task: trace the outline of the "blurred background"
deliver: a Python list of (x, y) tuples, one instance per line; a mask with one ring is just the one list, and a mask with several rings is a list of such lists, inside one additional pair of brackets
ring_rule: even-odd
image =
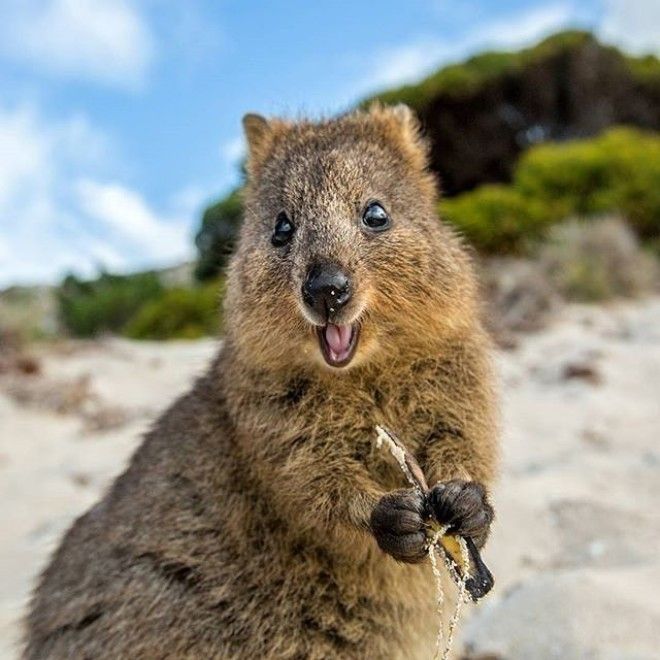
[(503, 390), (504, 466), (496, 497), (499, 519), (487, 553), (499, 586), (480, 608), (471, 608), (458, 645), (463, 659), (556, 658), (654, 659), (660, 647), (660, 518), (655, 511), (660, 493), (660, 5), (656, 0), (504, 0), (244, 3), (225, 0), (4, 0), (0, 5), (0, 658), (14, 658), (21, 614), (35, 576), (67, 524), (93, 502), (122, 467), (148, 424), (202, 369), (221, 337), (223, 271), (241, 220), (244, 147), (239, 121), (246, 111), (288, 116), (331, 116), (378, 100), (414, 108), (432, 145), (431, 164), (444, 191), (437, 215), (456, 227), (471, 245), (484, 289), (484, 317), (495, 340)]

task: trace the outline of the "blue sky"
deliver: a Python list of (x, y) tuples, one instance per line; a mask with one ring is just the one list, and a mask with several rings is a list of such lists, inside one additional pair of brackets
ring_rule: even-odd
[(330, 113), (342, 110), (372, 91), (417, 79), (441, 64), (456, 61), (483, 48), (519, 47), (566, 26), (591, 27), (607, 40), (638, 52), (658, 52), (660, 45), (660, 3), (655, 0), (560, 0), (547, 2), (455, 0), (351, 2), (188, 0), (2, 0), (0, 7), (0, 287), (14, 283), (53, 282), (70, 270), (89, 276), (101, 265), (121, 272), (176, 263), (193, 256), (192, 239), (203, 206), (235, 185), (243, 146), (239, 120), (246, 111), (285, 115)]

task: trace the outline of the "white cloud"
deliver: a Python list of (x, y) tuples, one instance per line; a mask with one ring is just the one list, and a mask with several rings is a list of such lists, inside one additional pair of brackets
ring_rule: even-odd
[[(104, 270), (115, 271), (121, 271), (127, 269), (127, 260), (120, 247), (116, 247), (110, 244), (107, 240), (88, 237), (85, 242), (85, 252), (84, 259), (94, 264), (94, 268), (86, 267), (83, 268), (84, 272), (89, 272), (90, 275), (94, 275), (97, 267), (102, 266)], [(69, 270), (80, 271), (78, 265), (73, 261), (74, 265), (69, 265)]]
[(154, 58), (154, 37), (133, 0), (5, 0), (0, 11), (0, 50), (8, 57), (33, 65), (41, 71), (76, 79), (90, 80), (130, 88), (142, 83)]
[(660, 52), (660, 2), (656, 0), (606, 0), (604, 13), (600, 28), (600, 35), (606, 40), (619, 45), (634, 53)]
[(9, 259), (10, 251), (9, 246), (6, 241), (4, 241), (0, 236), (0, 264)]
[(422, 40), (396, 48), (386, 54), (379, 56), (379, 62), (363, 81), (363, 85), (376, 89), (389, 87), (412, 81), (449, 56), (452, 50), (446, 45), (430, 40)]
[(32, 106), (22, 106), (14, 109), (0, 108), (0, 237), (4, 245), (0, 259), (0, 284), (4, 285), (14, 281), (37, 281), (51, 278), (62, 273), (64, 269), (79, 265), (81, 270), (89, 272), (94, 264), (86, 255), (83, 246), (87, 231), (75, 231), (76, 221), (65, 201), (67, 184), (70, 174), (82, 167), (88, 167), (90, 154), (100, 160), (107, 138), (91, 127), (83, 117), (76, 117), (60, 122), (47, 123)]
[(173, 196), (166, 213), (157, 213), (138, 192), (121, 183), (108, 172), (117, 169), (111, 141), (83, 117), (76, 116), (63, 121), (47, 121), (32, 105), (6, 109), (0, 106), (0, 286), (18, 282), (37, 282), (54, 281), (70, 270), (86, 276), (94, 274), (99, 266), (117, 270), (165, 265), (191, 256), (190, 228), (195, 214), (181, 203), (190, 196), (182, 193)]
[(385, 50), (373, 57), (371, 71), (357, 84), (357, 95), (380, 89), (415, 81), (441, 65), (458, 61), (470, 54), (486, 48), (519, 48), (568, 25), (574, 16), (574, 9), (567, 3), (557, 3), (536, 8), (483, 25), (479, 25), (472, 31), (457, 40), (430, 38), (421, 38), (411, 43)]
[(234, 165), (245, 157), (246, 150), (244, 136), (239, 135), (221, 145), (220, 152), (223, 159), (229, 164)]
[(577, 16), (576, 12), (571, 4), (560, 3), (534, 8), (517, 16), (511, 16), (489, 24), (477, 31), (468, 42), (472, 42), (468, 47), (503, 47), (518, 48), (530, 44), (551, 33), (569, 26)]
[(15, 112), (0, 115), (0, 210), (15, 196), (19, 194), (24, 186), (32, 182), (36, 174), (40, 171), (44, 179), (43, 184), (50, 177), (50, 173), (45, 166), (48, 152), (52, 147), (54, 140), (54, 135), (38, 134), (34, 130), (35, 117), (30, 109), (25, 108)]
[(179, 217), (189, 217), (199, 215), (205, 205), (218, 194), (218, 186), (215, 180), (212, 186), (205, 186), (198, 184), (190, 184), (178, 190), (169, 197), (168, 206), (173, 214)]
[(134, 248), (139, 250), (145, 259), (155, 264), (162, 264), (190, 257), (190, 241), (187, 219), (163, 217), (154, 212), (138, 193), (116, 182), (102, 183), (84, 178), (76, 183), (75, 192), (80, 209), (90, 218), (102, 222), (109, 231), (107, 239), (117, 238), (124, 243), (129, 242)]

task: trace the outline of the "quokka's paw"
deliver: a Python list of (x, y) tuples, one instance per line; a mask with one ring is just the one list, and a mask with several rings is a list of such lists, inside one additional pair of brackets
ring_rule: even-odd
[(491, 524), (494, 518), (494, 511), (488, 500), (486, 489), (478, 482), (458, 480), (453, 480), (437, 484), (429, 493), (427, 499), (427, 505), (435, 518), (442, 524), (450, 524), (449, 533), (470, 537), (478, 548), (483, 546), (487, 540)]
[(427, 541), (425, 523), (425, 498), (413, 489), (393, 491), (383, 496), (374, 508), (371, 517), (371, 530), (381, 550), (389, 554), (397, 560), (410, 563), (416, 563), (424, 560), (427, 552)]

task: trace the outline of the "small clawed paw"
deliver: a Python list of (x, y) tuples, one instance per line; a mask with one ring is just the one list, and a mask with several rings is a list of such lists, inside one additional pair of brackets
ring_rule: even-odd
[(449, 532), (455, 534), (471, 537), (478, 547), (482, 547), (487, 538), (494, 515), (493, 509), (489, 502), (485, 488), (477, 482), (458, 480), (454, 480), (438, 484), (430, 491), (427, 500), (427, 504), (433, 516), (442, 524), (450, 524)]
[(393, 491), (383, 496), (374, 508), (371, 517), (371, 529), (380, 548), (398, 560), (410, 563), (416, 563), (422, 561), (426, 556), (427, 544), (424, 520), (425, 510), (425, 502), (423, 497), (413, 489)]

